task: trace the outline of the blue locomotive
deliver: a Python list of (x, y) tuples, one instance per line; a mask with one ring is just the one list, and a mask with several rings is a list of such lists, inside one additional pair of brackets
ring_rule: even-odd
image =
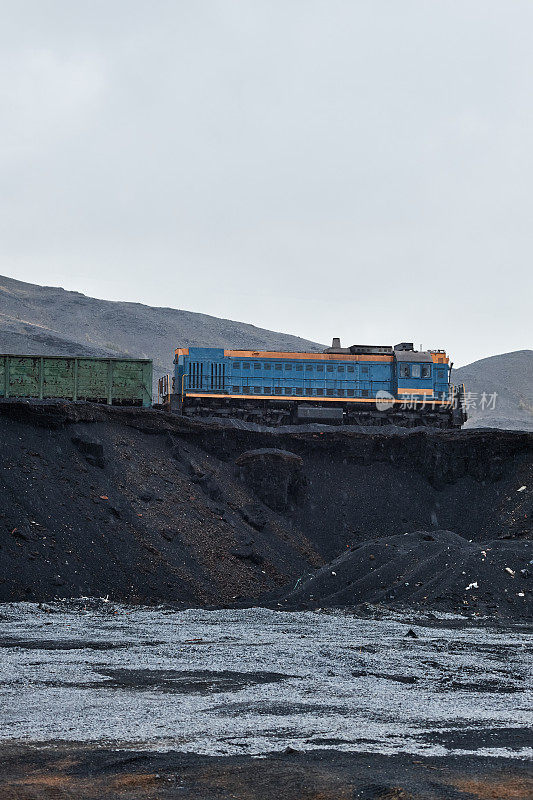
[(224, 415), (267, 424), (294, 424), (300, 422), (321, 422), (369, 425), (393, 424), (406, 426), (427, 425), (442, 427), (460, 427), (466, 418), (462, 401), (463, 387), (450, 386), (451, 364), (444, 350), (416, 351), (411, 343), (401, 343), (393, 347), (354, 345), (343, 349), (339, 339), (334, 339), (332, 346), (321, 353), (297, 352), (253, 351), (198, 347), (180, 348), (175, 351), (174, 374), (169, 400), (172, 409), (187, 415)]

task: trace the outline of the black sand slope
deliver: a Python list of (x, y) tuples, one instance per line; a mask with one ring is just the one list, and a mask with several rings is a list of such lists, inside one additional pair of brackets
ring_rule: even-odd
[[(319, 567), (345, 553), (340, 568), (344, 583), (330, 581), (317, 591), (325, 573), (313, 578), (315, 589), (290, 597), (293, 602), (323, 604), (371, 602), (424, 604), (433, 607), (521, 615), (531, 584), (524, 540), (531, 537), (533, 469), (533, 434), (493, 430), (462, 431), (327, 429), (318, 427), (275, 429), (188, 420), (159, 412), (110, 408), (80, 404), (4, 402), (0, 404), (0, 600), (49, 600), (59, 597), (99, 596), (127, 602), (171, 602), (200, 606), (255, 602), (298, 584), (299, 593)], [(445, 566), (447, 552), (452, 554), (451, 571)], [(480, 589), (464, 587), (477, 580)], [(515, 598), (510, 603), (504, 588)]]
[(352, 607), (364, 602), (400, 605), (412, 608), (425, 608), (462, 613), (496, 614), (513, 618), (531, 619), (533, 608), (532, 577), (533, 542), (525, 540), (493, 540), (486, 543), (472, 542), (449, 531), (435, 530), (431, 532), (422, 531), (373, 540), (356, 545), (319, 570), (287, 595), (285, 601), (290, 607)]
[[(59, 407), (25, 407), (10, 409), (20, 420), (0, 417), (1, 464), (0, 471), (0, 600), (49, 600), (56, 597), (96, 596), (135, 602), (169, 601), (191, 605), (221, 604), (255, 596), (284, 584), (288, 577), (319, 565), (323, 559), (301, 531), (292, 531), (278, 516), (261, 504), (233, 475), (233, 466), (214, 459), (192, 442), (167, 436), (163, 425), (160, 436), (123, 423), (136, 419), (119, 414), (110, 416), (100, 409), (66, 407), (66, 413), (79, 416), (67, 419)], [(142, 415), (135, 425), (145, 424)]]

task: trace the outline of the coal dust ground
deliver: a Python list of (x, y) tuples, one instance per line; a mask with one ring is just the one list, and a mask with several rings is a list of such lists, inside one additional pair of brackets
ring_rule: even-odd
[(532, 698), (530, 679), (532, 639), (523, 626), (504, 623), (494, 626), (476, 624), (448, 615), (408, 615), (375, 611), (374, 618), (363, 619), (346, 613), (280, 612), (259, 608), (210, 611), (136, 607), (80, 600), (39, 607), (31, 603), (1, 605), (0, 705), (2, 709), (0, 795), (3, 799), (34, 800), (65, 798), (188, 798), (262, 798), (292, 800), (327, 798), (404, 799), (459, 798), (529, 798), (533, 786), (527, 760), (532, 751), (528, 728)]

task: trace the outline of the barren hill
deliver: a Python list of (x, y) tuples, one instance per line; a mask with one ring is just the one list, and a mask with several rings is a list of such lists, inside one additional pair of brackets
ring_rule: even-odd
[(137, 303), (100, 300), (60, 288), (39, 286), (0, 276), (0, 352), (29, 353), (40, 355), (71, 354), (141, 357), (154, 359), (154, 376), (171, 371), (173, 349), (194, 345), (255, 349), (320, 351), (321, 346), (293, 335), (265, 330), (252, 325), (179, 309), (153, 307)]
[(523, 350), (497, 355), (474, 362), (453, 372), (454, 383), (464, 382), (469, 396), (468, 421), (465, 427), (491, 427), (533, 430), (533, 350)]

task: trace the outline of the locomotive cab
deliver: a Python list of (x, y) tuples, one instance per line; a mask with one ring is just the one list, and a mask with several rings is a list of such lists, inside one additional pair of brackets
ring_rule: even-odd
[[(432, 351), (415, 351), (412, 344), (402, 343), (394, 347), (395, 363), (393, 383), (396, 395), (399, 399), (407, 401), (420, 401), (437, 399), (436, 394), (437, 388), (435, 382), (438, 373), (434, 368), (433, 355)], [(441, 391), (445, 392), (447, 388), (447, 375), (439, 374), (439, 378), (446, 382)]]

